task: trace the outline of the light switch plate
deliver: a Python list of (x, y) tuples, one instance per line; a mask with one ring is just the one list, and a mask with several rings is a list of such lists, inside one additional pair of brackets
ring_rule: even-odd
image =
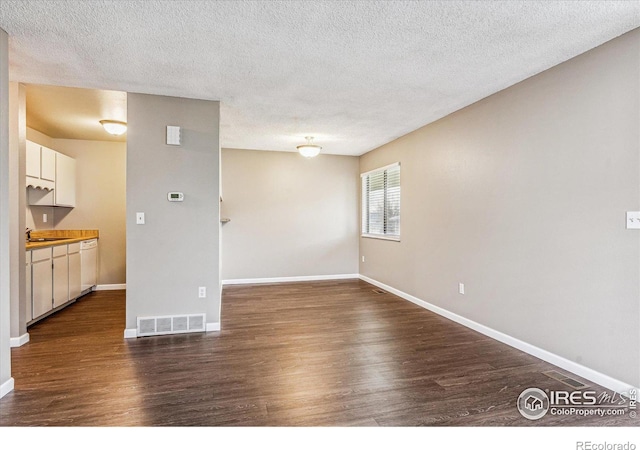
[(145, 213), (143, 212), (137, 212), (136, 215), (136, 224), (143, 225), (141, 224), (145, 224)]
[(640, 229), (640, 211), (628, 211), (626, 214), (626, 228), (629, 229)]
[(166, 141), (167, 145), (172, 145), (181, 146), (181, 128), (178, 126), (167, 126), (166, 137)]

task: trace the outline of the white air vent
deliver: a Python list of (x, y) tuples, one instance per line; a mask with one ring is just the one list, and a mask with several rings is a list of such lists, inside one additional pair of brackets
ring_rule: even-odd
[(205, 314), (193, 314), (191, 315), (161, 316), (143, 317), (137, 317), (137, 337), (150, 336), (182, 333), (205, 332)]
[(156, 332), (158, 333), (162, 333), (171, 332), (172, 330), (172, 318), (170, 317), (159, 317), (157, 318), (156, 319)]
[(175, 317), (173, 320), (173, 330), (176, 332), (183, 332), (188, 330), (188, 317), (186, 316), (178, 316), (180, 317)]

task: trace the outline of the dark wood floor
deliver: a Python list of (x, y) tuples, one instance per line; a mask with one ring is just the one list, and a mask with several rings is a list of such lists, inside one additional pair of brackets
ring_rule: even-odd
[(539, 426), (560, 425), (583, 426), (638, 426), (630, 417), (546, 417), (534, 422), (522, 418), (516, 408), (517, 396), (527, 387), (566, 391), (567, 386), (541, 373), (555, 367), (447, 320), (388, 293), (376, 294), (373, 286), (358, 280), (225, 287), (223, 298), (222, 332), (124, 340), (125, 291), (105, 291), (93, 293), (28, 330), (32, 339), (27, 345), (12, 350), (12, 374), (15, 380), (15, 390), (0, 400), (0, 425), (39, 426), (415, 426)]

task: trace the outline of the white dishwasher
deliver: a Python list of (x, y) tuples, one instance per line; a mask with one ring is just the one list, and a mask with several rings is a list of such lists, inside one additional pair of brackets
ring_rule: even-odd
[(91, 290), (97, 283), (97, 259), (98, 243), (97, 239), (89, 239), (91, 240), (82, 241), (80, 249), (81, 269), (81, 289), (83, 294)]

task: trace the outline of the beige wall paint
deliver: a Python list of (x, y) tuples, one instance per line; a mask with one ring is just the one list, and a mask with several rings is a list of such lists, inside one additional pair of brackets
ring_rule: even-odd
[[(76, 208), (36, 206), (26, 206), (26, 226), (35, 229), (96, 229), (100, 230), (99, 251), (99, 265), (98, 284), (126, 284), (126, 143), (118, 142), (77, 140), (67, 139), (53, 139), (35, 130), (27, 128), (27, 139), (48, 147), (76, 159), (77, 177)], [(44, 223), (42, 219), (43, 212), (48, 215), (48, 222)]]
[(309, 160), (296, 153), (229, 149), (222, 149), (222, 196), (221, 215), (232, 220), (222, 227), (222, 280), (346, 274), (357, 274), (358, 237), (358, 185), (356, 180), (358, 172), (358, 158), (349, 156), (321, 155)]
[[(625, 212), (640, 209), (640, 86), (640, 30), (636, 30), (362, 156), (360, 162), (361, 173), (399, 160), (402, 165), (402, 238), (401, 243), (360, 238), (360, 252), (367, 260), (360, 264), (360, 273), (440, 307), (632, 385), (640, 386), (640, 232), (625, 229)], [(466, 295), (458, 294), (458, 282), (465, 283)]]
[(126, 143), (119, 142), (54, 139), (53, 149), (76, 159), (77, 176), (76, 208), (54, 208), (54, 229), (98, 229), (100, 233), (99, 245), (98, 284), (126, 284)]

